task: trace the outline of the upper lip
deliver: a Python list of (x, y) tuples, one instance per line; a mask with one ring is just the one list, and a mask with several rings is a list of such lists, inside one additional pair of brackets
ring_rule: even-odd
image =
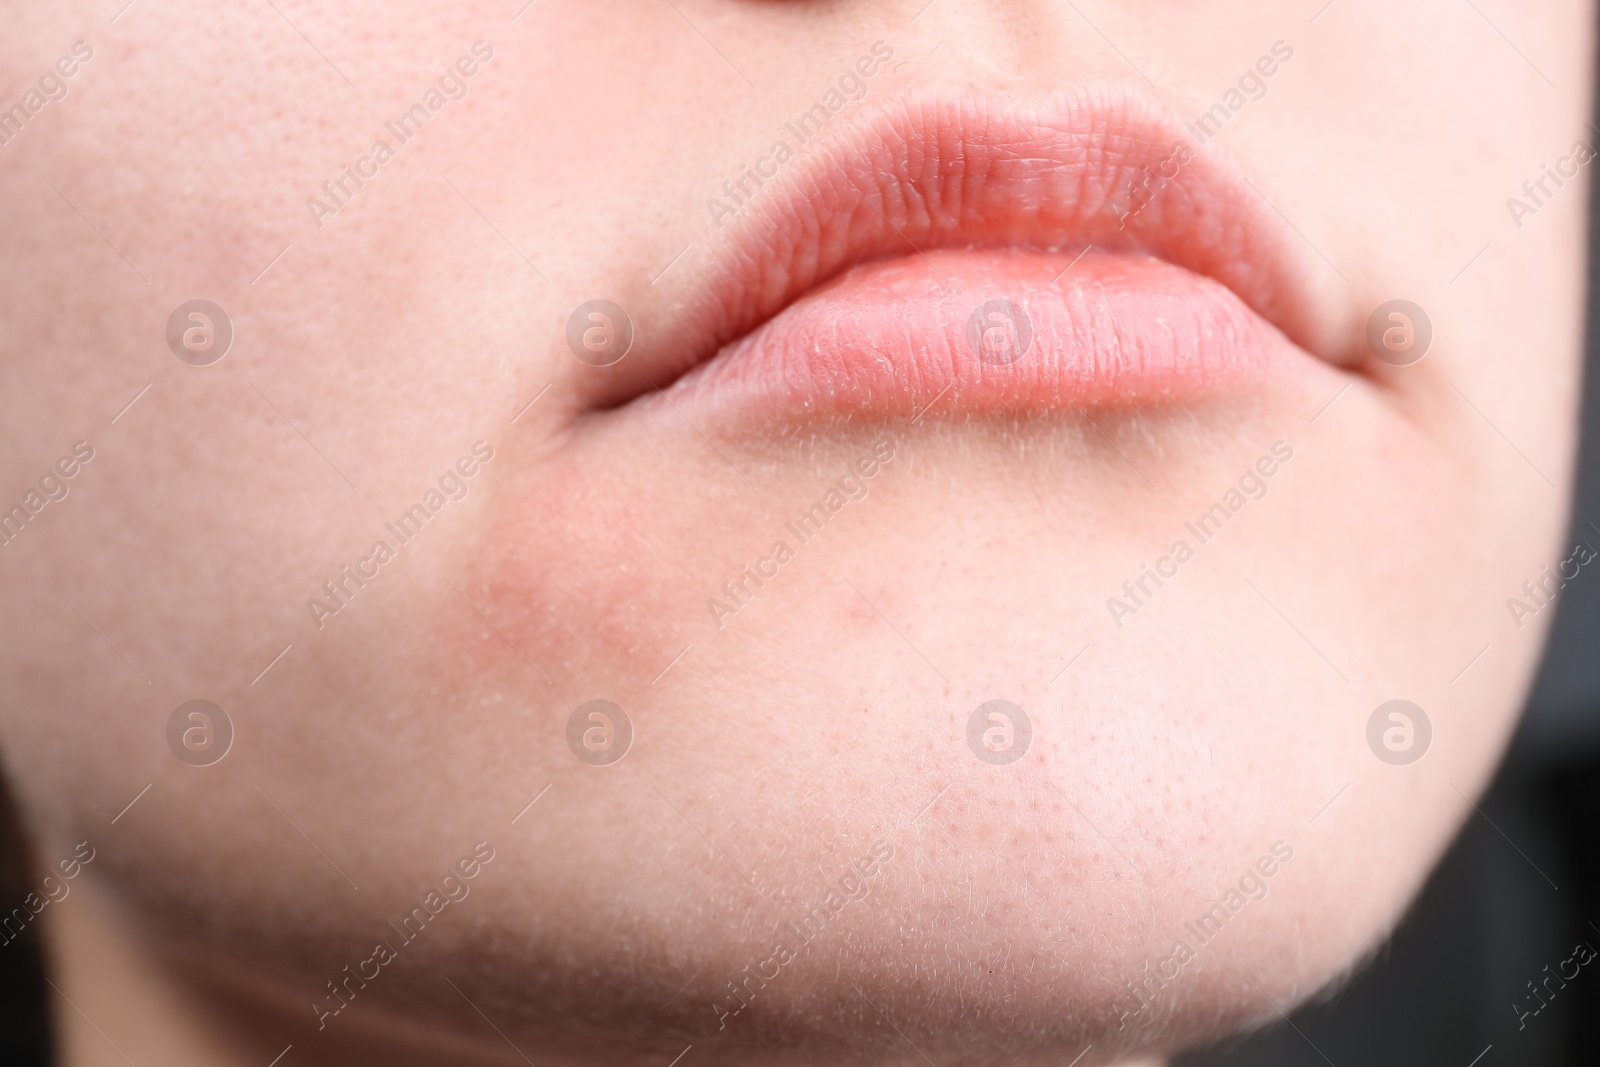
[(1335, 363), (1334, 328), (1312, 299), (1305, 252), (1284, 220), (1219, 145), (1196, 143), (1170, 109), (1130, 86), (1098, 85), (1033, 101), (982, 93), (895, 97), (881, 104), (858, 104), (799, 147), (794, 160), (757, 184), (750, 180), (735, 217), (724, 219), (713, 250), (658, 303), (643, 303), (632, 353), (595, 384), (594, 407), (612, 408), (683, 376), (805, 295), (851, 267), (871, 260), (953, 248), (1016, 247), (1052, 251), (1086, 248), (1147, 253), (1221, 283), (1296, 344)]

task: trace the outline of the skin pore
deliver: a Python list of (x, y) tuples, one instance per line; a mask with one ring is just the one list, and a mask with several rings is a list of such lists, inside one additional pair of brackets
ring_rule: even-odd
[[(0, 146), (0, 505), (30, 514), (0, 550), (0, 759), (44, 875), (88, 841), (95, 857), (43, 911), (63, 1064), (167, 1063), (400, 1064), (1036, 1064), (1145, 1062), (1285, 1012), (1358, 965), (1397, 920), (1486, 782), (1513, 727), (1551, 612), (1507, 613), (1563, 546), (1576, 426), (1593, 14), (1590, 5), (1224, 4), (741, 0), (187, 7), (145, 1), (124, 10), (12, 4), (0, 50), (0, 103), (29, 113)], [(819, 300), (886, 300), (928, 280), (984, 287), (1028, 255), (1027, 292), (1091, 302), (1126, 271), (1210, 300), (1262, 350), (1247, 372), (1168, 400), (982, 388), (996, 364), (960, 364), (965, 389), (805, 405), (781, 389), (694, 391), (693, 377), (740, 382), (728, 341), (790, 360), (863, 323)], [(1399, 299), (1423, 309), (1432, 333), (1423, 359), (1395, 367), (1367, 344), (1373, 310)], [(568, 319), (596, 299), (622, 307), (635, 333), (620, 361), (578, 358)], [(1393, 763), (1367, 740), (1375, 709), (1398, 698), (1426, 711), (1426, 756)], [(1001, 699), (1027, 712), (1023, 757), (996, 763), (967, 740), (974, 710)], [(168, 320), (189, 300), (213, 301), (232, 329), (223, 358), (206, 362), (169, 338)], [(1087, 109), (1111, 123), (1058, 158), (1005, 130)], [(582, 733), (619, 728), (574, 712), (595, 699), (623, 708), (632, 737), (625, 759), (596, 766)], [(224, 710), (232, 747), (208, 766), (182, 748), (194, 699)], [(1070, 219), (983, 201), (1021, 169)], [(1151, 170), (1107, 177), (1103, 162), (1141, 114)], [(962, 360), (960, 308), (900, 342), (928, 367), (928, 335), (952, 323), (947, 357)], [(837, 275), (897, 256), (869, 282)], [(789, 130), (821, 103), (825, 129)], [(827, 525), (790, 530), (821, 503)]]

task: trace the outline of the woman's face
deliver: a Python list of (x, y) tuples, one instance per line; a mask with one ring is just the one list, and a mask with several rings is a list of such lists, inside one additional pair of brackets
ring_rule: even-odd
[(1284, 1011), (1358, 961), (1398, 917), (1496, 762), (1530, 677), (1561, 563), (1578, 378), (1592, 20), (1589, 6), (1031, 2), (517, 1), (411, 7), (139, 4), (109, 17), (16, 5), (0, 56), (25, 113), (0, 149), (5, 508), (0, 754), (45, 863), (91, 843), (82, 881), (179, 986), (220, 991), (312, 1062), (351, 1041), (449, 1034), (459, 1056), (583, 1065), (689, 1053), (700, 1063), (1061, 1063), (1165, 1051)]

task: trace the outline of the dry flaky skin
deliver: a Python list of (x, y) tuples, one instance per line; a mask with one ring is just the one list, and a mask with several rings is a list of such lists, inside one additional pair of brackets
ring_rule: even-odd
[[(40, 918), (52, 935), (67, 1062), (264, 1062), (292, 1043), (294, 1062), (669, 1063), (743, 1064), (1060, 1063), (1164, 1052), (1287, 1010), (1360, 959), (1398, 916), (1490, 772), (1512, 724), (1550, 612), (1515, 625), (1505, 600), (1558, 558), (1574, 436), (1586, 176), (1549, 186), (1519, 226), (1505, 202), (1584, 134), (1593, 12), (1584, 4), (1442, 12), (1344, 0), (1316, 18), (1261, 1), (1198, 8), (966, 2), (779, 4), (681, 2), (483, 5), (179, 8), (142, 2), (121, 13), (12, 4), (0, 49), (5, 107), (82, 39), (94, 53), (0, 151), (1, 499), (8, 508), (80, 440), (95, 456), (1, 553), (0, 754), (47, 865), (90, 840), (97, 856)], [(1434, 347), (1416, 366), (1347, 372), (1311, 358), (1192, 408), (968, 419), (962, 413), (707, 437), (604, 396), (606, 378), (567, 351), (565, 320), (585, 300), (617, 300), (642, 324), (680, 321), (734, 245), (704, 204), (880, 39), (894, 49), (858, 110), (902, 94), (980, 89), (1034, 96), (1126, 80), (1186, 117), (1208, 109), (1279, 39), (1295, 51), (1217, 139), (1301, 237), (1306, 299), (1356, 352), (1372, 307), (1402, 297), (1428, 310)], [(480, 39), (493, 49), (447, 104), (331, 216), (306, 206)], [(881, 440), (893, 456), (765, 585), (726, 590)], [(417, 502), (464, 487), (335, 614), (307, 608)], [(196, 368), (173, 359), (163, 332), (175, 306), (197, 297), (225, 307), (236, 335), (223, 361)], [(225, 760), (203, 769), (178, 762), (165, 739), (172, 709), (195, 698), (226, 708), (237, 734)], [(564, 739), (571, 710), (600, 697), (629, 710), (634, 748), (614, 767), (585, 766)], [(971, 709), (998, 698), (1029, 710), (1033, 746), (1011, 766), (978, 761), (965, 740)], [(1425, 759), (1393, 767), (1367, 748), (1368, 716), (1393, 697), (1425, 707), (1434, 735)], [(1292, 453), (1213, 539), (1185, 531), (1280, 442)], [(1128, 615), (1107, 604), (1186, 537), (1194, 555)], [(326, 984), (362, 967), (383, 940), (395, 954), (337, 1016)], [(779, 942), (820, 904), (829, 917), (771, 976)], [(396, 926), (431, 893), (458, 895), (407, 942)], [(858, 899), (827, 897), (882, 842)], [(1229, 917), (1204, 944), (1189, 929), (1221, 901)], [(449, 872), (482, 841), (494, 854), (471, 878)], [(473, 476), (442, 481), (482, 441)]]

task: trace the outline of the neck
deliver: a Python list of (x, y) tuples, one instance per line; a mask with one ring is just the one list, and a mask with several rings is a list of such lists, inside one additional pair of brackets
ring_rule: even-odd
[[(110, 893), (86, 874), (78, 879), (71, 896), (42, 915), (51, 1008), (56, 1032), (59, 1067), (120, 1067), (157, 1063), (173, 1067), (326, 1067), (357, 1062), (382, 1062), (388, 1067), (433, 1067), (441, 1062), (474, 1067), (520, 1067), (525, 1061), (486, 1031), (484, 1043), (470, 1045), (379, 1012), (362, 1013), (359, 1000), (341, 1017), (339, 1026), (319, 1032), (302, 1004), (279, 1003), (264, 983), (257, 987), (217, 980), (202, 967), (185, 965), (139, 934), (139, 925), (123, 914)], [(1117, 1067), (1164, 1067), (1160, 1059), (1122, 1061)], [(548, 1055), (539, 1055), (541, 1067), (556, 1064)]]
[(523, 1063), (507, 1049), (504, 1056), (491, 1045), (467, 1045), (374, 1012), (368, 1018), (353, 1009), (338, 1028), (319, 1032), (302, 1005), (278, 1004), (269, 992), (253, 995), (247, 986), (227, 984), (173, 959), (139, 935), (137, 925), (123, 915), (111, 895), (86, 875), (78, 879), (71, 896), (41, 915), (46, 942), (47, 992), (55, 1027), (58, 1067), (123, 1067), (156, 1063), (179, 1067), (317, 1067), (356, 1062), (380, 1062), (397, 1067), (425, 1067), (443, 1062), (488, 1067)]

